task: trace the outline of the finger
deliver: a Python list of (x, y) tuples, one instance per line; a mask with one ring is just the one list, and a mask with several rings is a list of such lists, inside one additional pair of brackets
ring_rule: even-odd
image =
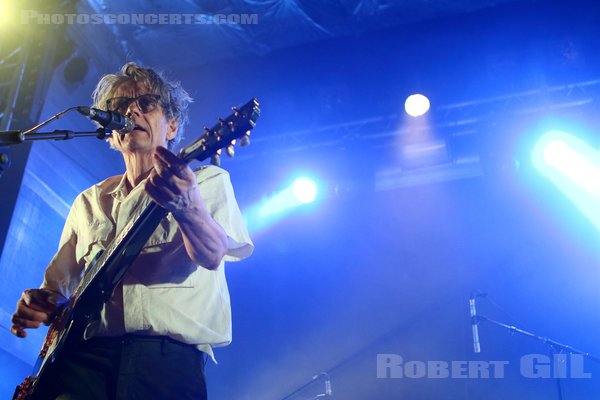
[(14, 325), (10, 327), (10, 332), (14, 335), (21, 338), (25, 338), (27, 335), (26, 331), (21, 327), (19, 326)]
[(16, 318), (42, 322), (47, 321), (49, 313), (41, 311), (36, 310), (24, 304), (17, 306), (17, 310), (13, 316), (13, 319)]
[(155, 189), (155, 193), (160, 193), (164, 196), (168, 198), (175, 197), (180, 190), (175, 182), (166, 180), (165, 178), (159, 175), (155, 175), (150, 178), (145, 186)]
[(180, 195), (180, 194), (189, 190), (196, 186), (195, 178), (191, 181), (187, 179), (183, 179), (175, 175), (168, 171), (167, 172), (161, 171), (157, 171), (153, 176), (149, 177), (149, 181), (158, 189), (165, 188), (169, 190), (164, 195), (171, 196)]
[(155, 152), (157, 156), (158, 157), (163, 160), (168, 164), (178, 164), (183, 163), (183, 161), (173, 153), (167, 149), (161, 146), (160, 146), (156, 148), (156, 152)]
[(148, 178), (146, 183), (146, 187), (153, 186), (159, 191), (164, 188), (168, 189), (173, 193), (178, 192), (177, 182), (172, 180), (172, 176), (165, 172), (162, 172), (162, 175), (160, 175), (156, 168), (151, 172)]
[(155, 161), (160, 165), (159, 174), (160, 170), (164, 170), (171, 174), (176, 176), (187, 181), (191, 180), (190, 179), (190, 173), (191, 171), (185, 162), (184, 162), (175, 155), (166, 149), (158, 147), (155, 153)]
[[(157, 203), (162, 206), (165, 207), (169, 201), (177, 196), (163, 184), (156, 184), (151, 181), (147, 181), (145, 186), (145, 190), (148, 195)], [(158, 177), (152, 180), (155, 182), (159, 179)]]
[(179, 184), (187, 184), (185, 177), (186, 175), (184, 170), (183, 170), (186, 166), (175, 165), (169, 164), (164, 160), (156, 156), (154, 158), (154, 170), (156, 171), (156, 175), (160, 176), (165, 182), (169, 182), (169, 185), (174, 188)]
[(56, 298), (50, 293), (38, 289), (34, 290), (29, 289), (23, 292), (22, 297), (17, 305), (22, 302), (22, 304), (31, 309), (42, 312), (47, 313), (53, 312), (56, 308)]
[(11, 321), (13, 325), (13, 326), (17, 327), (26, 328), (37, 328), (41, 325), (43, 321), (35, 321), (23, 318), (18, 317), (13, 315)]
[(164, 177), (165, 172), (169, 170), (169, 165), (167, 161), (162, 158), (156, 153), (154, 153), (153, 158), (154, 169), (158, 175), (163, 174)]
[(154, 167), (158, 175), (161, 175), (164, 179), (169, 179), (173, 176), (183, 181), (188, 182), (195, 181), (193, 174), (189, 168), (186, 164), (168, 164), (163, 160), (155, 157)]
[(67, 300), (62, 295), (56, 292), (49, 290), (45, 289), (41, 289), (39, 290), (40, 294), (40, 298), (44, 299), (44, 302), (47, 303), (54, 305), (55, 306), (63, 303)]

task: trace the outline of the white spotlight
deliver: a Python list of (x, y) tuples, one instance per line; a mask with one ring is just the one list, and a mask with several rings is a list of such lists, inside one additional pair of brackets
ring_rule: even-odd
[(299, 178), (295, 180), (292, 186), (293, 193), (298, 201), (305, 204), (310, 203), (315, 200), (317, 193), (317, 187), (315, 183), (311, 179), (305, 178)]
[(405, 109), (406, 113), (413, 117), (423, 116), (428, 111), (430, 107), (430, 103), (427, 97), (421, 94), (413, 94), (408, 97), (405, 102)]

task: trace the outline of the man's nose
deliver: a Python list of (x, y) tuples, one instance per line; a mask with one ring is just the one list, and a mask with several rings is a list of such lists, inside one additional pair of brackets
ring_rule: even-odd
[(141, 113), (141, 111), (140, 111), (136, 101), (132, 101), (128, 106), (125, 115), (127, 116), (134, 115), (132, 114), (140, 115)]

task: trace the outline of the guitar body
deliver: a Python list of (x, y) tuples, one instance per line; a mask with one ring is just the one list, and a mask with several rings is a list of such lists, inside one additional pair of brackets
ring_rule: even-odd
[[(64, 360), (68, 359), (70, 353), (83, 338), (88, 322), (94, 318), (102, 307), (102, 301), (98, 294), (99, 284), (94, 291), (92, 284), (83, 296), (77, 299), (72, 297), (58, 309), (51, 323), (43, 345), (34, 367), (36, 375), (27, 377), (24, 382), (17, 387), (12, 400), (32, 400), (45, 399), (52, 390), (52, 386), (55, 382)], [(91, 263), (90, 268), (94, 267), (103, 252), (99, 252)], [(97, 299), (95, 303), (90, 300)]]
[[(91, 320), (95, 320), (103, 305), (111, 297), (114, 290), (161, 221), (168, 212), (153, 201), (149, 203), (111, 242), (105, 249), (97, 254), (87, 268), (72, 296), (66, 304), (60, 307), (52, 321), (46, 339), (34, 368), (34, 375), (28, 377), (16, 389), (12, 400), (38, 400), (47, 399), (62, 365), (84, 337), (85, 330)], [(253, 128), (260, 113), (257, 100), (253, 99), (239, 109), (234, 108), (234, 113), (210, 129), (206, 129), (204, 135), (180, 152), (179, 158), (187, 163), (196, 160), (200, 161), (217, 156), (223, 148), (228, 147), (228, 154), (233, 154), (233, 145), (237, 139), (245, 139), (241, 143), (248, 142), (249, 131)]]
[(34, 368), (38, 371), (36, 375), (27, 377), (25, 381), (17, 387), (13, 399), (24, 400), (34, 400), (47, 398), (52, 389), (52, 385), (55, 381), (61, 368), (62, 361), (67, 359), (69, 354), (69, 349), (73, 349), (76, 344), (81, 340), (87, 323), (87, 319), (78, 318), (74, 318), (73, 310), (68, 306), (63, 306), (51, 325), (45, 340), (44, 344)]

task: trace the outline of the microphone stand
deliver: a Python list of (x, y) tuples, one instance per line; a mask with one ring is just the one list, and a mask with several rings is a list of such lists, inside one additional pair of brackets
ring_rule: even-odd
[(28, 141), (49, 140), (66, 140), (78, 137), (87, 137), (94, 136), (100, 139), (105, 139), (110, 136), (112, 131), (111, 131), (101, 127), (94, 131), (77, 132), (69, 130), (56, 130), (52, 132), (37, 132), (25, 133), (28, 131), (13, 130), (15, 131), (0, 131), (0, 179), (3, 174), (10, 166), (10, 153), (1, 151), (3, 146), (7, 146), (21, 144)]
[[(77, 132), (69, 130), (56, 130), (52, 132), (35, 132), (40, 128), (61, 117), (67, 113), (74, 110), (80, 111), (81, 106), (71, 107), (54, 115), (50, 118), (27, 130), (22, 130), (0, 131), (0, 151), (2, 146), (7, 146), (21, 144), (28, 141), (45, 140), (66, 140), (78, 137), (85, 137), (94, 136), (100, 139), (104, 139), (111, 135), (112, 130), (105, 128), (104, 126), (100, 127), (95, 131)], [(10, 166), (10, 159), (9, 154), (0, 152), (0, 178), (5, 170)]]
[(25, 133), (25, 131), (4, 131), (0, 132), (0, 146), (20, 144), (27, 141), (46, 140), (66, 140), (78, 137), (85, 137), (94, 136), (100, 139), (105, 139), (111, 135), (111, 131), (101, 127), (95, 131), (79, 132), (68, 130), (56, 130), (52, 132), (43, 132)]
[[(531, 332), (492, 319), (481, 315), (473, 316), (478, 324), (481, 321), (485, 321), (508, 330), (512, 333), (516, 333), (525, 336), (533, 338), (545, 344), (548, 344), (551, 350), (550, 353), (553, 355), (564, 351), (571, 354), (579, 354), (592, 361), (600, 364), (600, 358), (589, 353), (573, 348), (572, 346), (561, 343), (549, 338), (541, 336)], [(560, 400), (563, 400), (563, 392), (560, 377), (556, 376), (557, 383), (557, 387)]]
[(326, 397), (332, 397), (331, 380), (329, 374), (325, 372), (319, 374), (312, 377), (312, 379), (281, 399), (282, 400), (286, 400), (290, 399), (301, 392), (305, 389), (314, 384), (319, 378), (323, 378), (325, 387), (325, 392), (312, 397), (310, 400), (317, 400)]

